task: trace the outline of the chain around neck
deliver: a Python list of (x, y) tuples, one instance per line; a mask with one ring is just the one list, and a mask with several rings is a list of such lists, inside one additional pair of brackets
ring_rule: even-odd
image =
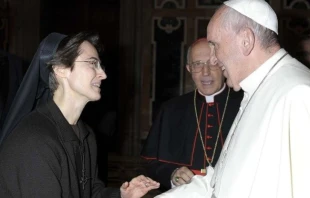
[(197, 112), (196, 102), (197, 88), (195, 89), (194, 98), (194, 107), (196, 119), (201, 142), (203, 147), (204, 154), (206, 158), (207, 163), (208, 161), (209, 166), (212, 166), (212, 163), (214, 159), (214, 157), (216, 150), (218, 142), (220, 132), (221, 132), (222, 125), (226, 110), (227, 105), (229, 98), (230, 92), (230, 88), (228, 88), (228, 91), (226, 100), (223, 113), (222, 116), (219, 127), (217, 137), (215, 144), (215, 145), (212, 156), (211, 161), (209, 161), (207, 155), (205, 145), (203, 140), (202, 135), (200, 128), (200, 125)]

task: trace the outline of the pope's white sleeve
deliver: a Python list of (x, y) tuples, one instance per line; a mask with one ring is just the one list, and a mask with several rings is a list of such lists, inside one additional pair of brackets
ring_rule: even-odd
[(290, 94), (291, 98), (290, 104), (289, 125), (289, 139), (291, 174), (291, 178), (292, 194), (294, 198), (304, 198), (309, 192), (310, 165), (310, 126), (310, 87), (306, 86), (299, 86), (293, 90)]

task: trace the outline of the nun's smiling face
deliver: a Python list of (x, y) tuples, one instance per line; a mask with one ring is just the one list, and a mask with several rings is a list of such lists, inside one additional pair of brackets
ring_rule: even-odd
[(98, 54), (96, 49), (89, 42), (85, 41), (80, 45), (80, 54), (75, 60), (73, 69), (68, 68), (70, 72), (67, 77), (68, 87), (70, 94), (77, 99), (85, 100), (86, 102), (99, 100), (101, 97), (100, 90), (101, 81), (107, 78), (107, 76), (105, 72), (101, 66)]

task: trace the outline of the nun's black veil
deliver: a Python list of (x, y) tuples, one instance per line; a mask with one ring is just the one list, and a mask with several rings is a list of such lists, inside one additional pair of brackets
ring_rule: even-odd
[(0, 128), (0, 144), (3, 142), (4, 138), (8, 135), (24, 116), (31, 112), (36, 106), (40, 104), (45, 102), (51, 98), (51, 95), (49, 87), (49, 71), (46, 64), (49, 60), (50, 61), (58, 46), (61, 40), (67, 36), (57, 33), (51, 33), (41, 42), (24, 77), (20, 86), (16, 94), (6, 118), (3, 125), (2, 130)]

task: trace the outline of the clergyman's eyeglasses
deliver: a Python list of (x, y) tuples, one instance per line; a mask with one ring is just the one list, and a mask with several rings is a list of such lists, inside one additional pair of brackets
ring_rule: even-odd
[(216, 65), (210, 64), (210, 61), (205, 61), (207, 62), (201, 61), (196, 61), (194, 62), (193, 62), (189, 64), (191, 69), (191, 72), (194, 73), (198, 73), (202, 71), (203, 67), (207, 66), (208, 68), (209, 69), (213, 71), (220, 69), (220, 68), (217, 63)]

